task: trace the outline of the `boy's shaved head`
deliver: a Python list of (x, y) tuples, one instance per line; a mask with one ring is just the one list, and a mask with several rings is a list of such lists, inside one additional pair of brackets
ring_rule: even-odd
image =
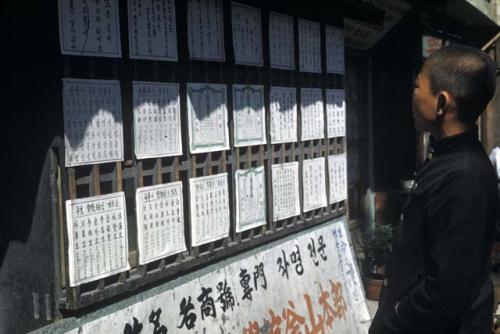
[(478, 117), (484, 110), (489, 102), (494, 96), (496, 87), (495, 66), (490, 57), (485, 53), (477, 49), (466, 46), (454, 45), (445, 47), (434, 53), (425, 61), (422, 71), (428, 76), (432, 93), (437, 94), (441, 91), (448, 91), (455, 99), (458, 111), (458, 116), (460, 121), (467, 124), (474, 123)]

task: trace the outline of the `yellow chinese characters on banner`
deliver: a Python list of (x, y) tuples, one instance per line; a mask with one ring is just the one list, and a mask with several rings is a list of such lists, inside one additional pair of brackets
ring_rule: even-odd
[(262, 333), (262, 329), (266, 326), (269, 334), (292, 333), (306, 333), (313, 334), (326, 333), (335, 328), (335, 324), (337, 320), (346, 320), (347, 305), (342, 293), (342, 285), (340, 282), (329, 280), (329, 289), (324, 289), (320, 283), (320, 293), (315, 300), (308, 292), (303, 292), (303, 298), (298, 301), (304, 304), (307, 310), (307, 314), (301, 314), (296, 309), (296, 303), (292, 300), (288, 300), (288, 304), (284, 306), (281, 311), (269, 309), (269, 317), (259, 324), (259, 322), (254, 320), (249, 322), (247, 327), (243, 328), (243, 334), (257, 334)]

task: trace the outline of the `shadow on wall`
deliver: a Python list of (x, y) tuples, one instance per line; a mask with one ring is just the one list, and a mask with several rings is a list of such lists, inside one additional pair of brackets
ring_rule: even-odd
[(2, 79), (0, 91), (1, 111), (2, 160), (0, 164), (2, 220), (0, 224), (0, 333), (12, 333), (25, 332), (44, 325), (54, 318), (54, 264), (52, 244), (53, 236), (49, 184), (49, 165), (47, 154), (55, 137), (62, 133), (61, 90), (62, 64), (57, 63), (57, 24), (47, 24), (57, 18), (57, 1), (50, 5), (32, 0), (16, 1), (2, 1), (0, 12), (0, 36), (4, 47), (2, 51)]
[[(47, 318), (53, 319), (54, 315), (53, 301), (54, 273), (54, 232), (50, 186), (50, 165), (47, 153), (56, 134), (58, 120), (55, 116), (57, 108), (52, 97), (59, 87), (50, 84), (51, 78), (39, 72), (35, 74), (20, 70), (14, 74), (10, 73), (4, 76), (9, 83), (9, 88), (3, 91), (2, 101), (11, 100), (3, 114), (2, 130), (4, 146), (2, 168), (2, 208), (3, 219), (0, 227), (0, 318), (9, 320), (0, 321), (0, 332), (5, 333), (29, 330), (47, 322)], [(28, 81), (32, 88), (26, 89)], [(32, 89), (38, 92), (35, 96)]]

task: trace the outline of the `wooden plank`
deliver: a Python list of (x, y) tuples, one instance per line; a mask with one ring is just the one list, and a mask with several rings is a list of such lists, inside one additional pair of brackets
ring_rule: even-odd
[(67, 169), (68, 175), (68, 189), (69, 199), (75, 199), (77, 198), (76, 185), (76, 178), (75, 169), (71, 167)]
[[(219, 163), (220, 163), (219, 168), (219, 172), (223, 173), (227, 172), (227, 160), (226, 151), (222, 151)], [(227, 248), (229, 245), (229, 243), (232, 239), (231, 231), (234, 231), (234, 227), (232, 226), (231, 219), (230, 220), (230, 233), (229, 237), (224, 238), (222, 245), (223, 248)], [(228, 185), (231, 185), (231, 182), (233, 182), (233, 179), (231, 174), (227, 177), (229, 177)], [(228, 195), (228, 198), (231, 199), (231, 196)], [(231, 206), (234, 208), (234, 204)], [(234, 186), (233, 189), (233, 194), (234, 192)], [(231, 211), (230, 209), (230, 213), (231, 215)], [(233, 202), (234, 203), (234, 199)]]
[(212, 176), (212, 152), (208, 152), (210, 153), (207, 153), (205, 162), (204, 167), (204, 175)]
[(268, 211), (269, 213), (268, 218), (270, 226), (271, 231), (276, 231), (276, 223), (273, 218), (274, 213), (273, 204), (273, 198), (274, 196), (272, 184), (272, 166), (274, 163), (274, 144), (270, 144), (272, 145), (268, 145), (268, 155), (269, 153), (270, 157), (268, 160), (268, 165), (267, 172), (268, 170), (267, 176), (268, 174), (270, 181), (266, 184), (268, 184), (268, 198), (267, 202), (268, 206)]
[[(119, 161), (115, 163), (116, 185), (116, 192), (119, 192), (123, 191), (123, 186), (122, 167), (122, 163), (123, 162)], [(123, 283), (124, 281), (125, 283), (128, 274), (128, 270), (127, 272), (124, 272), (120, 273), (119, 278), (119, 282)]]
[(177, 155), (173, 160), (172, 173), (172, 177), (173, 181), (178, 181), (180, 180), (179, 165), (179, 158)]
[[(263, 166), (265, 165), (264, 160), (264, 145), (259, 145), (258, 162), (258, 166)], [(260, 235), (264, 235), (266, 232), (267, 228), (267, 224), (266, 224), (262, 226), (260, 231)], [(270, 181), (270, 175), (266, 175), (265, 178), (266, 183), (269, 183)], [(268, 196), (267, 194), (266, 197)]]
[(115, 163), (116, 184), (116, 188), (115, 190), (116, 192), (120, 192), (123, 191), (123, 187), (122, 168), (122, 163), (123, 162), (119, 161)]
[[(240, 166), (240, 147), (236, 148), (235, 149), (235, 154), (236, 152), (234, 163), (234, 171), (238, 170)], [(242, 242), (242, 233), (240, 232), (235, 232), (236, 240), (237, 244)], [(237, 200), (235, 192), (235, 190), (233, 187), (233, 191), (231, 195), (231, 196), (233, 198), (233, 202), (234, 204)], [(235, 205), (232, 206), (233, 214), (234, 212), (233, 217), (237, 214), (236, 213)], [(234, 187), (236, 187), (237, 185), (235, 182)]]
[(101, 194), (100, 185), (100, 169), (98, 164), (94, 165), (93, 165), (91, 170), (90, 177), (89, 192), (90, 196), (96, 196)]
[[(195, 178), (197, 176), (196, 165), (196, 155), (191, 155), (191, 173), (193, 178)], [(191, 255), (195, 257), (196, 258), (198, 258), (200, 254), (198, 246), (191, 246)], [(191, 224), (189, 224), (189, 227), (192, 228)], [(192, 244), (192, 239), (191, 242)]]
[(223, 173), (227, 172), (227, 158), (226, 151), (222, 151), (221, 154), (221, 156), (219, 164), (219, 169), (221, 173)]
[[(68, 271), (66, 286), (69, 287), (69, 291), (67, 291), (67, 299), (69, 303), (75, 307), (78, 307), (80, 299), (80, 286), (70, 287), (69, 277), (69, 273)], [(68, 176), (68, 189), (69, 199), (76, 199), (77, 197), (75, 168), (67, 168)], [(67, 229), (64, 234), (67, 236)]]
[(246, 168), (250, 168), (252, 165), (253, 158), (252, 155), (252, 147), (248, 147), (247, 150), (247, 155)]
[(57, 165), (57, 176), (56, 180), (58, 209), (57, 207), (58, 218), (59, 224), (58, 223), (59, 235), (59, 245), (60, 273), (61, 277), (60, 281), (61, 285), (60, 289), (69, 286), (67, 278), (68, 277), (66, 264), (68, 263), (68, 259), (67, 252), (65, 251), (67, 243), (68, 243), (67, 239), (66, 228), (64, 213), (65, 207), (64, 209), (63, 192), (62, 188), (63, 180), (61, 169), (61, 166)]
[(144, 187), (144, 174), (143, 165), (143, 161), (138, 161), (137, 164), (137, 179), (138, 187), (140, 188)]
[(163, 183), (162, 170), (162, 160), (161, 158), (157, 158), (155, 162), (156, 182), (156, 184), (161, 184)]

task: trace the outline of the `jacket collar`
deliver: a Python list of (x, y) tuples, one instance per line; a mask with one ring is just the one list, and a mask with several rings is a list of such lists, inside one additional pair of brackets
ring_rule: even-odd
[(478, 142), (478, 129), (475, 124), (471, 129), (467, 131), (453, 136), (447, 137), (437, 140), (431, 136), (430, 141), (430, 152), (433, 157), (438, 156), (445, 153), (454, 151), (468, 145)]

